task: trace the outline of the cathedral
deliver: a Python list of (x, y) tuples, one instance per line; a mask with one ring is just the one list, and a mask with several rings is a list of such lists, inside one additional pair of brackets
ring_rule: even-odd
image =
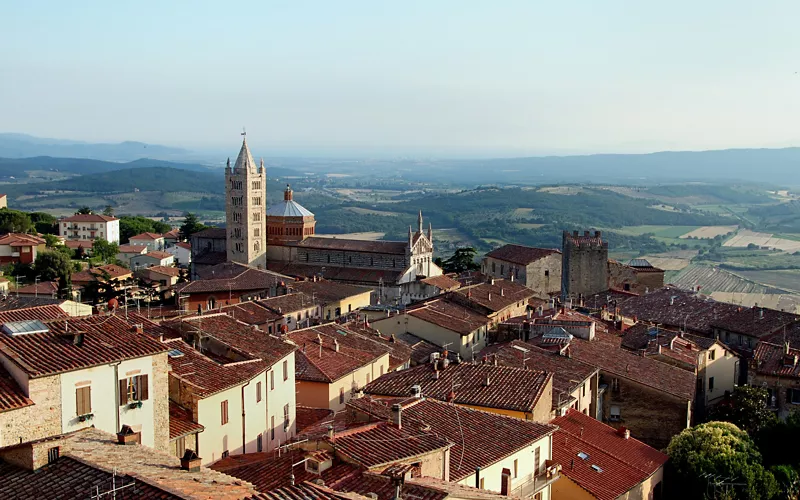
[(408, 302), (406, 290), (420, 279), (442, 275), (442, 270), (433, 261), (433, 231), (431, 225), (425, 230), (421, 211), (418, 216), (416, 232), (410, 226), (407, 241), (374, 241), (340, 238), (332, 235), (320, 236), (315, 233), (315, 215), (295, 201), (291, 187), (287, 185), (282, 199), (267, 208), (266, 191), (266, 172), (262, 161), (256, 166), (245, 138), (233, 168), (228, 160), (225, 172), (226, 206), (226, 229), (210, 229), (194, 235), (192, 239), (192, 277), (203, 276), (203, 269), (227, 260), (297, 278), (320, 278), (352, 284), (373, 287), (377, 302), (384, 303), (404, 303)]

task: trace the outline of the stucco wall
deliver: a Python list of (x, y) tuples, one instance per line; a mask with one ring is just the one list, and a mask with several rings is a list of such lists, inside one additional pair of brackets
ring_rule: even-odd
[[(709, 350), (715, 351), (715, 360), (709, 360), (708, 356), (708, 352), (706, 353), (705, 370), (703, 371), (705, 394), (706, 404), (714, 404), (724, 397), (726, 391), (733, 392), (738, 375), (738, 368), (739, 358), (728, 350), (714, 344)], [(714, 376), (714, 391), (709, 391), (709, 378)]]
[[(269, 451), (291, 439), (296, 433), (296, 411), (298, 386), (295, 383), (295, 354), (292, 352), (272, 366), (265, 376), (267, 382), (264, 386), (267, 402), (266, 429), (264, 439), (264, 451)], [(289, 428), (284, 428), (284, 406), (289, 404)], [(287, 361), (287, 380), (283, 380), (283, 361)], [(275, 421), (274, 440), (271, 428), (271, 424), (273, 415)], [(275, 384), (273, 390), (270, 385), (270, 376), (274, 377)], [(270, 375), (270, 371), (275, 374)]]
[(370, 305), (370, 301), (371, 291), (365, 291), (364, 293), (358, 294), (339, 301), (331, 302), (324, 306), (323, 315), (324, 318), (329, 320), (337, 318), (336, 311), (338, 307), (341, 316), (343, 315), (360, 308)]
[[(448, 344), (447, 349), (459, 353), (463, 359), (471, 360), (473, 351), (477, 354), (486, 344), (486, 326), (481, 327), (469, 335), (465, 336), (437, 325), (422, 320), (408, 314), (400, 314), (373, 321), (372, 326), (385, 334), (411, 333), (423, 339), (440, 346)], [(480, 340), (475, 344), (476, 338), (480, 332)]]

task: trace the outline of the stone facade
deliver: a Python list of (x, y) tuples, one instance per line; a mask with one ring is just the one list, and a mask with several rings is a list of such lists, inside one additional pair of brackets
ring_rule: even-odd
[(1, 447), (62, 434), (61, 415), (61, 402), (60, 397), (61, 391), (60, 376), (52, 376), (28, 380), (28, 397), (36, 404), (26, 407), (0, 413), (0, 447)]
[(152, 399), (154, 407), (153, 412), (154, 448), (157, 450), (166, 452), (170, 449), (169, 422), (169, 366), (167, 353), (162, 353), (152, 356), (152, 382), (153, 388)]
[(564, 231), (562, 241), (562, 273), (561, 293), (564, 303), (569, 298), (580, 301), (584, 298), (608, 290), (608, 277), (607, 273), (608, 261), (608, 243), (603, 241), (599, 231), (595, 231), (592, 236), (588, 230), (581, 237), (578, 232), (571, 233)]
[(266, 189), (267, 185), (266, 172), (262, 161), (260, 167), (256, 166), (245, 140), (244, 140), (235, 165), (231, 168), (229, 159), (225, 170), (226, 190), (226, 200), (227, 260), (253, 266), (262, 269), (266, 269)]
[(512, 279), (526, 286), (534, 291), (537, 298), (547, 299), (551, 294), (559, 292), (561, 288), (562, 258), (560, 254), (554, 253), (523, 266), (489, 256), (485, 257), (482, 266), (482, 273), (497, 278)]
[(639, 294), (645, 294), (659, 289), (664, 286), (664, 271), (656, 268), (637, 269), (636, 267), (618, 262), (613, 260), (608, 260), (608, 287), (612, 289), (626, 291)]

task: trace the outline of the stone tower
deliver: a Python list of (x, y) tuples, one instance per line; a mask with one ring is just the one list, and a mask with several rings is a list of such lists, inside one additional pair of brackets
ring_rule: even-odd
[(260, 269), (266, 269), (266, 173), (262, 160), (260, 166), (256, 166), (247, 144), (245, 137), (235, 164), (232, 169), (229, 158), (225, 169), (226, 193), (227, 260), (256, 267)]
[(572, 233), (564, 230), (562, 241), (562, 283), (561, 288), (562, 302), (571, 297), (574, 303), (598, 293), (608, 290), (608, 243), (603, 241), (599, 230), (591, 234), (588, 230), (581, 236), (578, 231)]

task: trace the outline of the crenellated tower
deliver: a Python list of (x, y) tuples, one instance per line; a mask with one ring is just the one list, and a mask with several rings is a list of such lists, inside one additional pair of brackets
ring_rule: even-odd
[(229, 158), (225, 169), (226, 187), (227, 260), (253, 266), (262, 269), (266, 268), (266, 177), (266, 172), (262, 161), (257, 167), (244, 137), (238, 157), (232, 169)]

